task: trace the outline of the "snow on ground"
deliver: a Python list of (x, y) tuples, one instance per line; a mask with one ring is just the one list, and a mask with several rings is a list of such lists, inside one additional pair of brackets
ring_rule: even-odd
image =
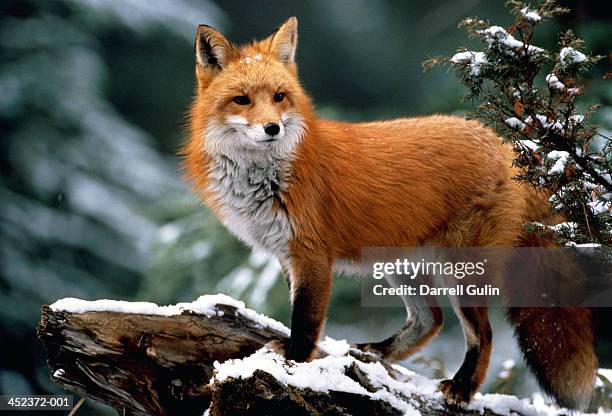
[(61, 299), (49, 306), (53, 311), (63, 311), (73, 313), (100, 312), (113, 312), (135, 314), (170, 316), (178, 315), (191, 312), (209, 317), (222, 313), (214, 307), (219, 304), (232, 306), (236, 308), (236, 313), (241, 315), (257, 323), (263, 327), (267, 327), (289, 336), (289, 330), (286, 326), (275, 320), (246, 307), (243, 302), (223, 294), (201, 296), (193, 302), (187, 303), (179, 303), (175, 305), (162, 306), (149, 302), (134, 302), (104, 299), (100, 300), (90, 301), (73, 298), (67, 298)]
[[(229, 360), (222, 363), (215, 362), (214, 366), (215, 370), (212, 381), (221, 382), (229, 378), (248, 378), (258, 369), (269, 373), (282, 383), (300, 388), (307, 388), (321, 392), (338, 391), (359, 394), (386, 401), (407, 415), (419, 415), (419, 403), (412, 397), (419, 396), (420, 400), (425, 400), (428, 407), (442, 410), (444, 407), (442, 394), (436, 390), (439, 380), (433, 380), (415, 373), (396, 364), (392, 367), (406, 379), (401, 381), (395, 380), (379, 362), (365, 363), (346, 355), (350, 348), (346, 340), (337, 340), (327, 337), (318, 343), (318, 348), (330, 355), (307, 363), (288, 363), (283, 357), (265, 348), (260, 349), (246, 358)], [(50, 306), (52, 310), (78, 313), (106, 311), (111, 312), (167, 316), (179, 315), (185, 312), (192, 312), (210, 317), (219, 313), (215, 305), (220, 304), (234, 306), (237, 313), (260, 324), (277, 330), (282, 333), (289, 335), (289, 329), (279, 322), (245, 307), (244, 303), (223, 294), (201, 296), (195, 302), (165, 306), (161, 306), (148, 302), (132, 302), (102, 299), (94, 301), (89, 301), (73, 298), (65, 298), (57, 301)], [(478, 393), (467, 408), (482, 413), (487, 409), (499, 414), (508, 415), (519, 413), (525, 416), (539, 416), (566, 415), (567, 411), (546, 405), (543, 400), (531, 402), (527, 399), (520, 399), (514, 396)], [(372, 393), (345, 374), (345, 368), (355, 364), (368, 378), (371, 385), (378, 389)], [(514, 362), (504, 363), (504, 368), (513, 366)]]
[[(216, 362), (213, 381), (221, 382), (229, 378), (249, 378), (257, 369), (262, 370), (270, 374), (281, 383), (303, 389), (307, 388), (321, 392), (338, 391), (368, 396), (374, 399), (382, 399), (407, 414), (416, 414), (417, 403), (397, 398), (397, 392), (409, 395), (426, 391), (433, 394), (436, 384), (425, 378), (429, 383), (417, 384), (402, 383), (392, 379), (380, 363), (363, 363), (352, 357), (331, 355), (308, 363), (293, 363), (289, 367), (283, 357), (266, 349), (262, 348), (247, 358), (241, 359), (229, 360), (223, 363)], [(388, 386), (371, 393), (354, 380), (344, 374), (345, 369), (352, 365), (356, 365), (367, 374), (373, 386), (378, 387)], [(342, 341), (340, 345), (331, 347), (332, 340), (327, 338), (326, 343), (331, 350), (342, 350), (347, 341)]]
[[(307, 363), (291, 363), (289, 366), (283, 357), (263, 347), (247, 358), (230, 360), (222, 363), (216, 362), (212, 382), (222, 382), (230, 378), (250, 378), (257, 369), (262, 370), (270, 374), (281, 383), (299, 388), (309, 388), (315, 391), (323, 392), (338, 391), (368, 396), (374, 399), (384, 400), (406, 414), (419, 415), (418, 408), (422, 405), (412, 397), (417, 396), (431, 409), (444, 409), (442, 394), (436, 390), (439, 380), (429, 379), (397, 365), (392, 367), (404, 375), (406, 380), (399, 381), (391, 377), (385, 368), (379, 363), (364, 363), (353, 357), (345, 356), (348, 345), (344, 340), (336, 341), (328, 337), (318, 345), (327, 351), (338, 353)], [(519, 413), (525, 416), (538, 416), (567, 415), (569, 411), (546, 405), (544, 400), (535, 400), (532, 404), (529, 399), (520, 399), (513, 396), (497, 394), (477, 394), (467, 409), (477, 411), (482, 414), (487, 409), (499, 414), (508, 415)], [(355, 364), (368, 377), (370, 384), (379, 390), (371, 393), (350, 377), (344, 374), (346, 369)], [(515, 362), (508, 362), (510, 367)]]
[(335, 356), (342, 356), (347, 354), (350, 350), (350, 346), (346, 340), (336, 340), (327, 336), (326, 336), (324, 340), (318, 342), (318, 348), (324, 352), (330, 355)]

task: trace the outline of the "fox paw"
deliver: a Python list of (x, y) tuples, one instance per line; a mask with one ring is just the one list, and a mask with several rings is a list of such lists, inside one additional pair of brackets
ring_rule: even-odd
[(351, 347), (359, 350), (364, 352), (374, 354), (381, 357), (385, 357), (386, 356), (385, 351), (382, 351), (376, 344), (378, 343), (354, 343), (356, 344), (351, 344)]
[(438, 386), (438, 390), (442, 392), (446, 403), (452, 406), (465, 406), (470, 402), (476, 390), (467, 383), (462, 383), (452, 380), (442, 380)]
[(267, 343), (266, 343), (264, 347), (271, 351), (276, 353), (284, 357), (286, 356), (286, 352), (288, 349), (288, 341), (277, 340), (273, 340)]
[[(289, 340), (284, 341), (280, 340), (274, 340), (265, 344), (265, 348), (282, 356), (286, 358), (289, 350)], [(323, 351), (316, 347), (315, 347), (305, 359), (300, 359), (296, 361), (301, 361), (308, 362), (314, 359), (322, 358), (328, 355)]]

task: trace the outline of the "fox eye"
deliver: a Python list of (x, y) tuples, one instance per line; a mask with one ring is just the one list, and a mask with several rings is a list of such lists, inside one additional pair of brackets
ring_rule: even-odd
[(240, 105), (247, 105), (251, 103), (249, 97), (243, 95), (241, 96), (237, 96), (233, 97), (232, 101), (237, 104)]
[(282, 102), (285, 97), (285, 93), (279, 92), (280, 93), (276, 93), (273, 98), (275, 102)]

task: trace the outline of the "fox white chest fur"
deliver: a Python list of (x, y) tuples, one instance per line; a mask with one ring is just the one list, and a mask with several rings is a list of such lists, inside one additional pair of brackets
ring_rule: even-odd
[(219, 204), (225, 226), (240, 239), (254, 248), (282, 257), (287, 253), (287, 246), (293, 235), (290, 219), (282, 201), (282, 193), (286, 191), (289, 183), (291, 171), (291, 162), (303, 134), (303, 126), (299, 116), (285, 114), (281, 121), (281, 133), (276, 141), (263, 144), (259, 147), (248, 147), (236, 148), (235, 144), (246, 138), (250, 133), (242, 122), (231, 119), (222, 124), (210, 124), (204, 139), (204, 150), (211, 154), (212, 160), (209, 169), (209, 189)]
[(245, 162), (232, 160), (225, 156), (216, 156), (210, 171), (211, 182), (210, 187), (220, 202), (224, 223), (232, 233), (254, 248), (278, 255), (284, 254), (292, 235), (292, 231), (287, 212), (283, 209), (279, 194), (286, 189), (288, 177), (289, 164), (281, 160), (270, 158)]

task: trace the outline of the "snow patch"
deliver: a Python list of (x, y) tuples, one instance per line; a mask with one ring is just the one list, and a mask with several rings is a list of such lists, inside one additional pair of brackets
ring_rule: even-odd
[(541, 20), (541, 16), (536, 12), (532, 10), (531, 9), (530, 11), (528, 7), (523, 7), (525, 8), (521, 9), (521, 13), (524, 19), (532, 23), (536, 23), (540, 21)]
[(290, 367), (284, 368), (285, 358), (265, 348), (262, 348), (247, 358), (241, 359), (232, 359), (221, 363), (215, 362), (214, 366), (215, 370), (214, 381), (221, 382), (229, 378), (242, 379), (251, 377), (256, 370), (262, 370), (270, 374), (283, 383), (300, 388), (309, 388), (316, 391), (325, 392), (332, 390), (342, 391), (359, 394), (367, 394), (366, 390), (353, 380), (341, 374), (342, 370), (353, 362), (354, 358), (345, 356), (341, 357), (330, 356), (307, 363), (296, 363)]
[(524, 146), (529, 149), (535, 152), (538, 152), (540, 149), (540, 147), (538, 143), (534, 141), (530, 140), (520, 140), (519, 142)]
[(502, 363), (502, 367), (505, 369), (511, 369), (515, 367), (516, 366), (516, 362), (514, 359), (510, 358), (511, 359), (507, 359)]
[[(556, 131), (559, 133), (563, 133), (564, 131), (563, 125), (558, 119), (553, 122), (549, 122), (546, 116), (537, 114), (534, 121), (534, 117), (528, 116), (525, 120), (526, 124), (537, 128), (541, 127), (545, 129), (551, 129)], [(537, 120), (539, 124), (535, 122)]]
[(521, 131), (527, 126), (524, 122), (519, 119), (515, 117), (510, 117), (505, 120), (505, 123), (510, 127), (517, 130)]
[(597, 248), (601, 247), (601, 244), (595, 243), (584, 243), (580, 244), (572, 243), (567, 243), (567, 245), (579, 248)]
[(612, 213), (612, 202), (599, 199), (587, 203), (591, 208), (594, 214), (597, 215), (607, 212), (608, 213)]
[(458, 63), (469, 62), (471, 67), (470, 76), (476, 76), (480, 75), (482, 67), (488, 63), (484, 52), (465, 51), (457, 53), (451, 57), (450, 61), (454, 63)]
[[(564, 222), (551, 226), (542, 224), (542, 223), (536, 222), (532, 223), (537, 226), (548, 229), (553, 232), (561, 232), (569, 234), (570, 236), (574, 236), (578, 225), (574, 222)], [(553, 200), (554, 195), (549, 199)]]
[(249, 55), (248, 54), (244, 57), (239, 60), (240, 63), (243, 64), (249, 65), (252, 63), (259, 62), (263, 60), (263, 57), (260, 53), (256, 54), (252, 57)]
[(326, 353), (331, 356), (343, 356), (347, 354), (350, 350), (350, 346), (346, 340), (336, 340), (327, 336), (326, 336), (324, 340), (318, 342), (318, 348)]
[(516, 365), (516, 361), (515, 360), (510, 358), (511, 359), (506, 359), (502, 364), (502, 370), (499, 372), (498, 377), (502, 379), (506, 379), (511, 376), (512, 371)]
[(179, 226), (173, 223), (169, 223), (159, 228), (158, 232), (158, 236), (160, 240), (164, 243), (169, 245), (177, 241), (181, 234), (181, 230)]
[(570, 122), (574, 125), (582, 124), (584, 121), (584, 115), (573, 115), (569, 117)]
[(550, 89), (560, 90), (564, 90), (565, 89), (565, 85), (561, 82), (559, 81), (558, 77), (554, 74), (551, 73), (546, 76), (546, 80)]
[[(419, 405), (412, 397), (417, 395), (426, 401), (425, 406), (443, 411), (445, 407), (442, 394), (437, 389), (439, 381), (426, 378), (398, 365), (391, 366), (405, 377), (400, 381), (394, 379), (380, 363), (364, 363), (350, 356), (329, 356), (306, 363), (288, 362), (281, 356), (263, 347), (250, 356), (242, 359), (229, 360), (223, 363), (215, 362), (212, 382), (222, 382), (230, 378), (241, 379), (251, 377), (256, 370), (262, 370), (270, 374), (281, 383), (303, 389), (307, 388), (324, 393), (332, 391), (358, 394), (385, 401), (405, 414), (412, 415), (420, 414), (417, 409)], [(526, 416), (543, 416), (564, 415), (568, 411), (548, 406), (544, 403), (530, 404), (528, 399), (522, 400), (513, 396), (497, 394), (484, 394), (477, 393), (468, 409), (484, 413), (487, 409), (503, 415), (520, 414)], [(351, 366), (355, 366), (368, 377), (369, 384), (377, 390), (372, 393), (343, 373)], [(347, 347), (346, 341), (336, 341), (327, 337), (319, 346), (330, 345)], [(516, 364), (513, 360), (507, 360), (503, 366), (510, 369)]]
[(103, 299), (101, 300), (89, 301), (73, 298), (67, 298), (61, 299), (49, 306), (53, 311), (63, 311), (73, 313), (100, 312), (113, 312), (135, 314), (169, 316), (180, 315), (185, 312), (203, 315), (210, 317), (218, 314), (215, 306), (221, 304), (235, 307), (237, 313), (255, 322), (263, 327), (268, 327), (288, 336), (290, 332), (286, 326), (275, 320), (246, 307), (244, 303), (223, 294), (201, 296), (193, 302), (187, 303), (179, 303), (175, 305), (162, 306), (149, 302), (133, 302)]
[[(307, 388), (321, 392), (338, 391), (368, 396), (374, 399), (384, 400), (406, 414), (418, 414), (414, 406), (406, 400), (401, 400), (394, 394), (395, 387), (401, 388), (403, 393), (408, 395), (417, 392), (415, 384), (402, 383), (392, 379), (380, 363), (363, 363), (350, 356), (329, 356), (306, 363), (292, 363), (288, 365), (284, 358), (266, 349), (262, 348), (250, 356), (243, 359), (229, 360), (223, 363), (216, 362), (214, 366), (215, 370), (213, 381), (221, 382), (229, 378), (249, 378), (257, 369), (262, 370), (270, 374), (281, 383), (303, 389)], [(344, 373), (345, 369), (354, 364), (368, 376), (373, 386), (381, 389), (371, 393)]]
[(561, 63), (566, 66), (583, 62), (587, 60), (586, 55), (579, 51), (570, 47), (566, 47), (561, 50), (559, 54)]
[(182, 313), (176, 306), (159, 306), (153, 303), (147, 302), (133, 302), (112, 300), (104, 299), (92, 301), (88, 301), (75, 298), (65, 298), (57, 301), (49, 307), (55, 311), (63, 311), (73, 313), (100, 312), (102, 311), (111, 312), (167, 316), (176, 315)]
[(523, 42), (516, 39), (503, 28), (499, 26), (492, 26), (478, 32), (484, 35), (490, 48), (496, 47), (508, 55), (515, 55), (516, 51), (523, 50), (530, 54), (536, 54), (544, 52), (543, 49), (533, 45), (527, 45)]
[(477, 393), (468, 407), (469, 410), (475, 410), (482, 414), (486, 411), (484, 410), (489, 408), (492, 412), (504, 415), (520, 414), (524, 416), (545, 416), (550, 415), (565, 414), (564, 412), (558, 411), (550, 407), (543, 407), (539, 409), (530, 404), (526, 401), (520, 399), (514, 396), (499, 394), (485, 394)]
[(566, 151), (558, 151), (554, 150), (547, 154), (547, 159), (555, 162), (552, 167), (548, 170), (548, 174), (550, 175), (563, 173), (569, 157), (569, 153)]

